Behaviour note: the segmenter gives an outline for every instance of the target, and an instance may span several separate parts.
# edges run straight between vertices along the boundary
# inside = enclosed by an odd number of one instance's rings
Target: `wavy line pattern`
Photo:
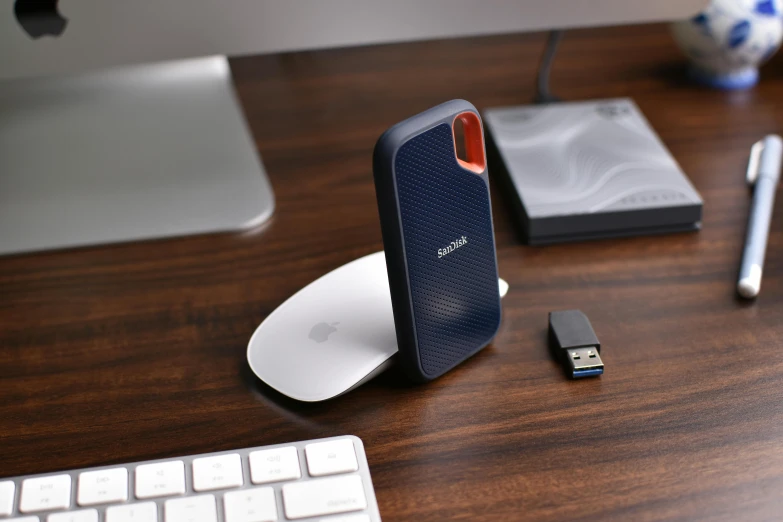
[[[517,188],[520,192],[529,215],[536,217],[563,214],[601,212],[634,192],[655,190],[660,193],[660,206],[667,206],[698,203],[701,199],[668,151],[632,101],[626,98],[599,102],[568,103],[535,107],[519,107],[492,109],[485,112],[485,119]]]

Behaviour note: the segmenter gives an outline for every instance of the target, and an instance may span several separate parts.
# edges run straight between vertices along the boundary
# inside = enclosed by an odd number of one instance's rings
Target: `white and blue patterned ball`
[[[695,79],[710,86],[729,89],[746,88],[756,84],[759,76],[758,67],[777,51],[783,37],[783,0],[713,0],[706,10],[690,20],[674,23],[672,29],[676,41],[692,62],[691,73]]]

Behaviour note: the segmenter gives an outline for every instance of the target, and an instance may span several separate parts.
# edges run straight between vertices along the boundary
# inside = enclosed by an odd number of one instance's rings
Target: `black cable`
[[[558,47],[563,35],[563,30],[552,30],[549,34],[544,52],[539,66],[536,87],[537,88],[534,103],[541,104],[552,103],[561,101],[561,99],[551,94],[549,88],[549,82],[552,65]]]

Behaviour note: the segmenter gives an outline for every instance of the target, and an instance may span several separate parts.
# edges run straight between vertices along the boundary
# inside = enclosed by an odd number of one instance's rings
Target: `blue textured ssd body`
[[[374,155],[374,174],[401,362],[409,375],[418,380],[428,380],[438,377],[487,345],[498,331],[501,315],[495,245],[486,166],[479,172],[464,167],[456,158],[452,125],[456,115],[478,111],[466,101],[455,100],[426,111],[391,128],[379,139]]]

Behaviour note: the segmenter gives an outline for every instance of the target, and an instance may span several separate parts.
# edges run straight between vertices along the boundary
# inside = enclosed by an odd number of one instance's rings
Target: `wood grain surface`
[[[327,271],[382,247],[371,172],[371,148],[384,128],[444,100],[461,97],[481,108],[529,102],[544,34],[512,35],[242,58],[232,61],[238,92],[276,193],[277,209],[269,224],[247,235],[224,234],[0,258],[0,476],[4,477],[348,434],[364,439],[383,521],[496,520],[780,520],[783,516],[783,216],[780,204],[774,218],[761,297],[754,303],[739,302],[734,292],[750,197],[742,178],[750,145],[766,133],[783,131],[783,56],[765,67],[758,88],[736,93],[705,90],[684,81],[684,61],[663,25],[568,32],[554,68],[553,87],[567,100],[632,96],[706,200],[702,232],[539,247],[523,246],[516,237],[509,205],[494,183],[493,201],[500,271],[510,284],[501,328],[494,344],[434,383],[409,387],[391,372],[336,400],[316,405],[301,404],[278,395],[252,377],[245,360],[246,344],[258,323],[291,294]],[[606,373],[600,378],[569,382],[545,347],[547,311],[578,307],[588,314],[602,342]]]

